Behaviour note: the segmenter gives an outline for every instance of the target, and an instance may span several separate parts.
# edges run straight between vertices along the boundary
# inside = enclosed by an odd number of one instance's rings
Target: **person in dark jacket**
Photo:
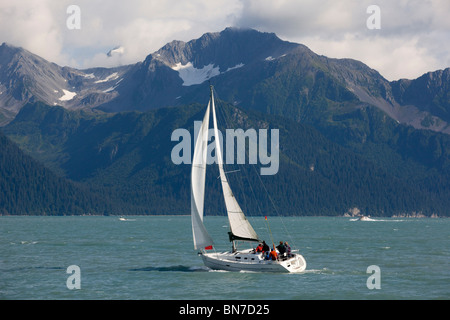
[[[285,245],[284,246],[283,241],[280,241],[279,245],[277,247],[278,251],[280,254],[280,256],[283,256],[285,254],[286,250]]]
[[[270,248],[265,242],[264,240],[262,243],[263,246],[262,251],[265,252],[270,251]]]

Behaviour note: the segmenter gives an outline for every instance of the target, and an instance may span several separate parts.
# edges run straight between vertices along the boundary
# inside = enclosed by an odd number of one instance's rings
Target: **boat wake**
[[[348,221],[364,221],[381,222],[401,222],[406,220],[398,219],[374,219],[366,217],[365,219],[355,218],[356,219],[351,219]]]
[[[332,274],[334,273],[330,270],[326,268],[322,268],[324,269],[307,269],[302,272],[304,274]]]

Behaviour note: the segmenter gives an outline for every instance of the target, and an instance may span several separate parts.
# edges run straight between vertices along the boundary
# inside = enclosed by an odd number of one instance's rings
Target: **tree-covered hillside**
[[[80,184],[76,184],[58,176],[23,152],[0,131],[0,214],[7,215],[21,215],[25,214],[34,215],[65,215],[69,214],[73,215],[86,214],[106,214],[111,213],[114,209],[112,203],[99,195],[89,191],[89,188]]]
[[[402,214],[449,215],[450,202],[449,171],[450,137],[397,124],[375,108],[364,108],[342,117],[318,131],[313,127],[280,117],[243,110],[220,102],[220,121],[225,119],[230,128],[266,128],[280,129],[280,165],[277,175],[258,177],[258,166],[246,165],[237,168],[229,167],[227,171],[242,170],[229,175],[230,182],[245,211],[255,214],[313,215],[340,215],[355,207],[365,214],[386,216]],[[115,214],[119,210],[124,214],[190,214],[190,164],[175,165],[171,159],[171,151],[178,141],[171,141],[171,133],[178,128],[185,128],[193,134],[193,123],[203,118],[204,106],[194,105],[166,108],[145,112],[129,112],[113,114],[89,113],[38,104],[31,104],[24,107],[15,120],[3,129],[7,134],[33,156],[65,177],[92,188],[99,194],[108,195],[115,203]],[[207,174],[206,214],[225,214],[216,165],[212,165]]]

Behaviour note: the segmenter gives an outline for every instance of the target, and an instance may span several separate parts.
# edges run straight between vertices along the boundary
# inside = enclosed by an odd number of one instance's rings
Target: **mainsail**
[[[213,115],[214,132],[216,144],[216,157],[219,169],[220,175],[224,198],[227,210],[228,217],[231,230],[230,237],[230,241],[237,240],[258,241],[258,237],[256,233],[245,216],[232,192],[232,191],[226,177],[223,167],[223,161],[221,149],[218,140],[219,135],[218,132],[213,91],[211,88],[211,99]]]
[[[209,123],[210,103],[208,103],[207,110],[197,137],[195,145],[192,165],[191,180],[191,215],[194,247],[196,250],[205,248],[213,245],[213,241],[206,229],[203,223],[204,199],[207,156],[208,129]]]

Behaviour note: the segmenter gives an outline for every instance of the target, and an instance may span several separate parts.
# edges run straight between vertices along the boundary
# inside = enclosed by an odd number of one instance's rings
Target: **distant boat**
[[[123,217],[119,217],[119,221],[134,221],[137,219],[131,219]]]
[[[212,269],[235,271],[286,272],[303,272],[306,267],[306,262],[302,255],[295,253],[273,260],[266,260],[262,253],[257,253],[254,249],[236,250],[236,241],[252,242],[256,243],[260,242],[258,236],[244,214],[232,192],[223,167],[222,153],[220,144],[216,144],[216,154],[223,194],[228,216],[230,231],[228,232],[230,242],[232,242],[232,250],[227,252],[215,252],[213,240],[204,226],[203,221],[205,186],[207,151],[210,109],[212,108],[214,131],[215,136],[218,137],[218,131],[213,90],[211,85],[210,97],[200,130],[196,139],[192,164],[191,179],[191,214],[194,248],[199,251],[205,265]]]

